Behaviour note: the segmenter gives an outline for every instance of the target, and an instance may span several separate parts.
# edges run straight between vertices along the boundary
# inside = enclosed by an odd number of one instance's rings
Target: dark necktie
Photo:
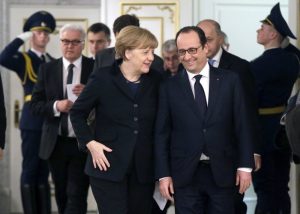
[[[194,87],[195,97],[195,101],[197,105],[199,108],[201,114],[204,118],[205,112],[206,114],[207,106],[206,99],[204,90],[201,84],[200,85],[200,80],[202,77],[202,75],[196,75],[195,77],[194,75],[195,81]]]
[[[61,132],[62,136],[68,136],[68,113],[62,113],[61,118]],[[74,66],[75,65],[71,64],[68,67],[68,73],[67,78],[66,85],[68,84],[72,84],[73,76],[73,70]],[[68,96],[67,97],[66,87],[65,89],[65,97],[67,100]]]
[[[42,53],[41,58],[42,63],[46,63],[46,59],[44,53],[43,55]]]

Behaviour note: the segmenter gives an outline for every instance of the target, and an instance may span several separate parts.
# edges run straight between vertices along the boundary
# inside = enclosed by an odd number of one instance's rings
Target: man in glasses
[[[242,81],[243,88],[245,89],[246,100],[251,108],[253,116],[254,122],[258,124],[258,118],[256,100],[255,88],[254,77],[250,69],[250,63],[243,59],[226,51],[222,46],[224,41],[223,32],[221,31],[221,27],[219,23],[214,20],[206,19],[201,21],[196,25],[203,30],[207,39],[207,43],[208,49],[207,57],[212,66],[224,69],[231,70],[235,71],[240,77]],[[235,205],[236,209],[236,214],[246,214],[247,210],[247,206],[243,201],[244,194],[240,194],[237,190]],[[253,142],[254,146],[255,155],[254,153],[255,163],[255,171],[259,170],[261,165],[260,146],[259,137]],[[255,136],[259,136],[257,133]],[[257,128],[258,131],[258,125]]]
[[[70,214],[76,213],[79,214],[85,214],[87,209],[88,178],[84,173],[84,167],[86,159],[86,153],[79,151],[76,139],[69,117],[69,111],[73,104],[76,98],[82,91],[93,68],[93,60],[82,55],[82,51],[84,48],[85,32],[81,26],[70,24],[66,24],[60,30],[60,45],[63,57],[41,66],[37,83],[34,88],[31,104],[32,111],[38,115],[44,116],[45,119],[43,129],[40,151],[40,157],[48,161],[50,169],[55,186],[55,195],[59,213]]]
[[[204,32],[196,26],[189,26],[181,29],[176,35],[176,42],[178,50],[179,59],[183,67],[174,77],[166,80],[161,86],[156,127],[155,128],[155,169],[156,177],[159,181],[161,195],[170,200],[175,200],[175,210],[177,214],[196,213],[217,213],[230,214],[234,213],[234,201],[236,186],[239,186],[239,192],[244,193],[251,184],[251,171],[254,166],[253,149],[253,143],[254,127],[250,119],[250,114],[239,77],[236,73],[210,66],[207,61],[207,42]]]
[[[164,63],[164,67],[165,73],[163,74],[167,77],[176,75],[176,74],[178,70],[179,62],[177,50],[177,47],[174,39],[170,39],[170,40],[165,41],[162,46],[162,56]]]
[[[40,65],[46,62],[49,62],[54,59],[46,52],[46,47],[50,39],[50,34],[54,32],[56,25],[54,17],[49,13],[45,11],[38,11],[30,16],[25,23],[23,27],[23,33],[18,36],[10,43],[6,46],[0,55],[0,64],[10,70],[15,72],[21,80],[24,91],[24,103],[22,110],[20,125],[22,144],[22,153],[23,157],[20,183],[23,209],[25,214],[40,213],[47,214],[51,213],[50,194],[49,186],[48,182],[49,170],[46,162],[39,158],[38,153],[40,144],[42,124],[43,122],[42,117],[32,115],[29,108],[29,103],[31,100],[33,87],[37,80],[37,77]],[[17,50],[27,41],[30,41],[30,49],[26,52],[21,52]]]

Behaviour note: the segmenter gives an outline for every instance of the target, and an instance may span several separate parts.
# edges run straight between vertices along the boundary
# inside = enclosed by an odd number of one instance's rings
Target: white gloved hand
[[[26,31],[28,32],[25,32],[21,34],[18,36],[16,36],[25,42],[30,39],[33,35],[34,34],[30,31]]]

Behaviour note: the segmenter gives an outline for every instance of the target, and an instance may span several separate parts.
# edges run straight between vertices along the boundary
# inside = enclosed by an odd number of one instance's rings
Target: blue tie
[[[201,115],[204,117],[205,114],[207,109],[207,105],[205,93],[203,88],[201,84],[200,85],[200,80],[202,77],[202,75],[196,75],[194,76],[195,80],[194,88],[195,96],[195,101],[197,105],[199,108]]]
[[[212,66],[214,67],[214,63],[217,61],[213,59],[208,59],[208,63]]]

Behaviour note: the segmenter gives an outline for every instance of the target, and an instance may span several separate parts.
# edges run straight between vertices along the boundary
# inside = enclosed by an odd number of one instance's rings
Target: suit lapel
[[[80,83],[84,83],[83,84],[87,83],[88,78],[91,71],[89,70],[91,69],[89,63],[89,59],[84,56],[82,56],[82,63],[81,74],[81,78]]]
[[[183,92],[184,96],[186,99],[187,103],[192,109],[195,114],[201,119],[203,119],[198,108],[194,99],[194,96],[191,87],[188,77],[187,73],[186,73],[185,69],[182,69],[177,77],[178,77],[177,80],[180,87]]]
[[[57,63],[55,68],[54,69],[55,74],[56,78],[54,78],[58,81],[59,87],[58,85],[59,89],[59,98],[62,99],[64,98],[63,80],[63,67],[62,58],[60,58]]]
[[[220,85],[220,76],[218,73],[217,69],[211,66],[210,67],[210,73],[209,88],[209,92],[208,107],[206,116],[206,120],[208,120],[213,113],[216,106],[217,104],[218,106],[217,100],[218,102],[218,97],[220,93],[219,89]]]
[[[231,65],[231,60],[228,53],[224,50],[223,50],[220,60],[219,66],[217,67],[224,69],[229,69]]]

